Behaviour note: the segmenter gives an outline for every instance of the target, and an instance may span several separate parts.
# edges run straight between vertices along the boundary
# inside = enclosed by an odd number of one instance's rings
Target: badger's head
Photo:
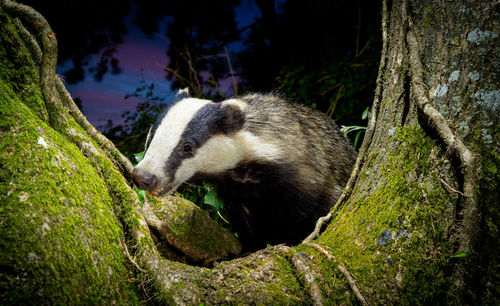
[[[154,195],[160,196],[167,193],[175,191],[181,184],[189,180],[197,173],[218,173],[231,168],[243,158],[244,153],[235,136],[244,127],[245,117],[243,111],[245,104],[232,99],[218,104],[210,101],[182,96],[180,101],[169,106],[165,114],[160,117],[150,130],[146,142],[145,154],[143,160],[137,165],[132,174],[136,184],[140,189],[147,190]]]

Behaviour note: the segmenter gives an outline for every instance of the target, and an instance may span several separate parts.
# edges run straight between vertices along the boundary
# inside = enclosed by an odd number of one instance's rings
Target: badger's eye
[[[194,153],[193,145],[191,143],[187,142],[186,142],[182,145],[181,150],[181,152],[184,154],[190,154]]]

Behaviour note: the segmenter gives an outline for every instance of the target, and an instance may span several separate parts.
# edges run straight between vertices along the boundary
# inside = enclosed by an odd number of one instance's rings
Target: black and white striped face
[[[220,103],[214,103],[210,101],[193,98],[185,98],[172,106],[162,118],[150,130],[146,144],[146,151],[143,159],[133,171],[133,176],[138,187],[159,196],[175,190],[183,183],[189,180],[197,173],[217,173],[222,172],[233,167],[245,157],[245,141],[247,133],[242,130],[245,120],[243,112],[245,105],[237,100],[230,100]]]

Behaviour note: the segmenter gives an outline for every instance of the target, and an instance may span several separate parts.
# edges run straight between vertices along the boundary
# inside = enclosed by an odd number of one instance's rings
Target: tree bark
[[[96,132],[75,106],[54,70],[55,36],[44,19],[29,8],[4,0],[0,8],[0,198],[0,298],[3,303],[126,303],[153,302],[183,304],[255,303],[292,304],[333,304],[346,303],[379,304],[445,303],[454,304],[499,303],[499,236],[498,230],[499,202],[498,169],[500,165],[498,123],[500,104],[499,78],[500,16],[498,1],[419,1],[399,0],[384,4],[382,21],[383,47],[371,119],[353,174],[339,201],[305,242],[294,248],[282,245],[270,247],[247,256],[215,263],[210,269],[177,261],[198,262],[235,252],[231,247],[217,253],[189,246],[173,224],[152,208],[171,205],[147,201],[143,206],[128,181],[131,165],[106,138]],[[37,35],[30,35],[16,17]]]

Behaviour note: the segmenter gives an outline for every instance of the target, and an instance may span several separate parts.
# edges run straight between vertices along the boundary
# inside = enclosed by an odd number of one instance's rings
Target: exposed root
[[[327,215],[318,219],[316,223],[314,231],[304,239],[302,243],[307,243],[319,236],[321,230],[325,224],[331,220],[334,212],[339,210],[342,204],[348,197],[358,178],[359,172],[361,167],[364,163],[365,158],[375,130],[375,126],[377,119],[383,86],[383,71],[385,68],[387,61],[388,44],[387,40],[388,36],[388,13],[387,0],[383,0],[382,11],[382,48],[381,59],[378,72],[378,76],[376,82],[377,86],[371,111],[371,116],[369,121],[364,139],[359,152],[358,157],[351,173],[349,180],[344,189],[343,192],[335,204]]]
[[[66,89],[61,79],[55,73],[55,69],[57,62],[57,40],[49,25],[43,16],[30,7],[7,0],[3,2],[5,10],[9,11],[22,18],[28,23],[37,31],[42,43],[42,49],[35,38],[23,25],[18,19],[14,21],[30,51],[40,66],[41,86],[48,112],[51,117],[51,125],[59,130],[64,126],[68,119],[63,111],[63,104],[74,119],[87,133],[93,140],[97,142],[106,153],[107,157],[114,161],[119,166],[123,173],[130,177],[133,167],[131,163],[115,146],[112,142],[100,133],[88,122],[74,102],[71,96]]]
[[[309,286],[309,293],[313,303],[313,305],[324,305],[322,296],[321,291],[315,280],[313,273],[308,265],[298,252],[291,248],[287,246],[283,246],[283,249],[291,254],[291,260],[296,270],[300,273],[304,275],[305,280]]]
[[[362,305],[370,305],[361,293],[356,284],[354,278],[350,272],[347,269],[340,265],[336,266],[340,272],[346,277],[349,283],[351,289],[354,294],[358,300]],[[308,243],[306,244],[312,247],[313,247],[318,251],[323,254],[329,259],[331,260],[335,260],[335,258],[330,252],[320,245],[315,243]]]
[[[40,40],[42,45],[42,55],[40,65],[40,84],[49,116],[49,120],[52,126],[57,127],[65,126],[67,123],[67,118],[64,113],[61,102],[59,99],[54,80],[57,61],[57,41],[55,35],[47,21],[42,15],[30,7],[8,0],[3,0],[2,4],[6,11],[14,15],[19,17],[28,23],[36,30],[37,36]]]
[[[328,259],[334,260],[335,258],[331,253],[322,246],[318,244],[314,243],[308,243],[306,244],[312,247],[313,247],[321,253],[325,255]]]
[[[305,244],[313,240],[318,237],[323,226],[328,222],[329,222],[332,217],[332,213],[333,207],[332,210],[325,216],[319,218],[316,223],[314,231],[301,242]],[[346,191],[348,187],[347,188],[347,185],[342,194],[337,202],[338,203],[344,199],[345,197]],[[353,172],[349,181],[349,182],[357,175]]]
[[[42,59],[42,51],[38,43],[35,38],[23,25],[21,21],[17,18],[16,19],[15,17],[14,22],[18,29],[21,34],[24,41],[27,45],[31,53],[34,57],[36,61],[36,62],[41,63]]]
[[[167,240],[169,245],[173,248],[179,251],[191,261],[197,263],[202,263],[202,265],[207,266],[217,260],[221,259],[223,255],[210,253],[194,244],[187,241],[181,236],[175,234],[171,229],[168,223],[159,219],[149,205],[149,204],[146,198],[142,209],[142,213],[149,227],[151,228],[163,238]]]
[[[95,127],[88,122],[74,102],[71,96],[65,87],[61,79],[56,75],[56,86],[61,99],[64,103],[71,115],[80,126],[87,132],[89,136],[101,146],[101,148],[105,150],[107,156],[118,164],[123,173],[130,177],[133,170],[133,167],[131,163],[116,147],[112,142],[95,129]]]
[[[408,21],[409,28],[406,35],[406,41],[408,46],[409,56],[409,61],[411,66],[413,86],[411,86],[413,96],[419,109],[428,121],[430,127],[434,129],[439,139],[449,152],[458,159],[460,169],[463,175],[463,191],[458,192],[464,197],[464,204],[462,214],[460,240],[458,252],[463,253],[470,253],[473,236],[477,233],[478,225],[478,207],[475,189],[477,178],[477,174],[475,169],[476,159],[472,151],[467,148],[460,138],[456,136],[447,123],[444,117],[434,108],[429,95],[428,87],[424,85],[423,75],[424,69],[419,54],[419,46],[416,35],[413,29],[413,24],[411,18]],[[457,292],[465,292],[466,285],[460,264],[457,268]],[[405,9],[409,5],[405,0]]]
[[[143,273],[147,273],[147,271],[141,268],[134,260],[130,255],[128,248],[124,240],[120,240],[121,243],[124,251],[124,254],[134,266],[136,269]]]
[[[351,289],[360,303],[363,305],[369,305],[369,304],[361,293],[357,287],[354,279],[351,273],[341,265],[337,265],[339,266],[337,267],[342,274],[347,278]]]
[[[466,196],[461,191],[457,190],[452,187],[441,178],[440,179],[441,183],[451,192],[456,193],[462,196]]]

